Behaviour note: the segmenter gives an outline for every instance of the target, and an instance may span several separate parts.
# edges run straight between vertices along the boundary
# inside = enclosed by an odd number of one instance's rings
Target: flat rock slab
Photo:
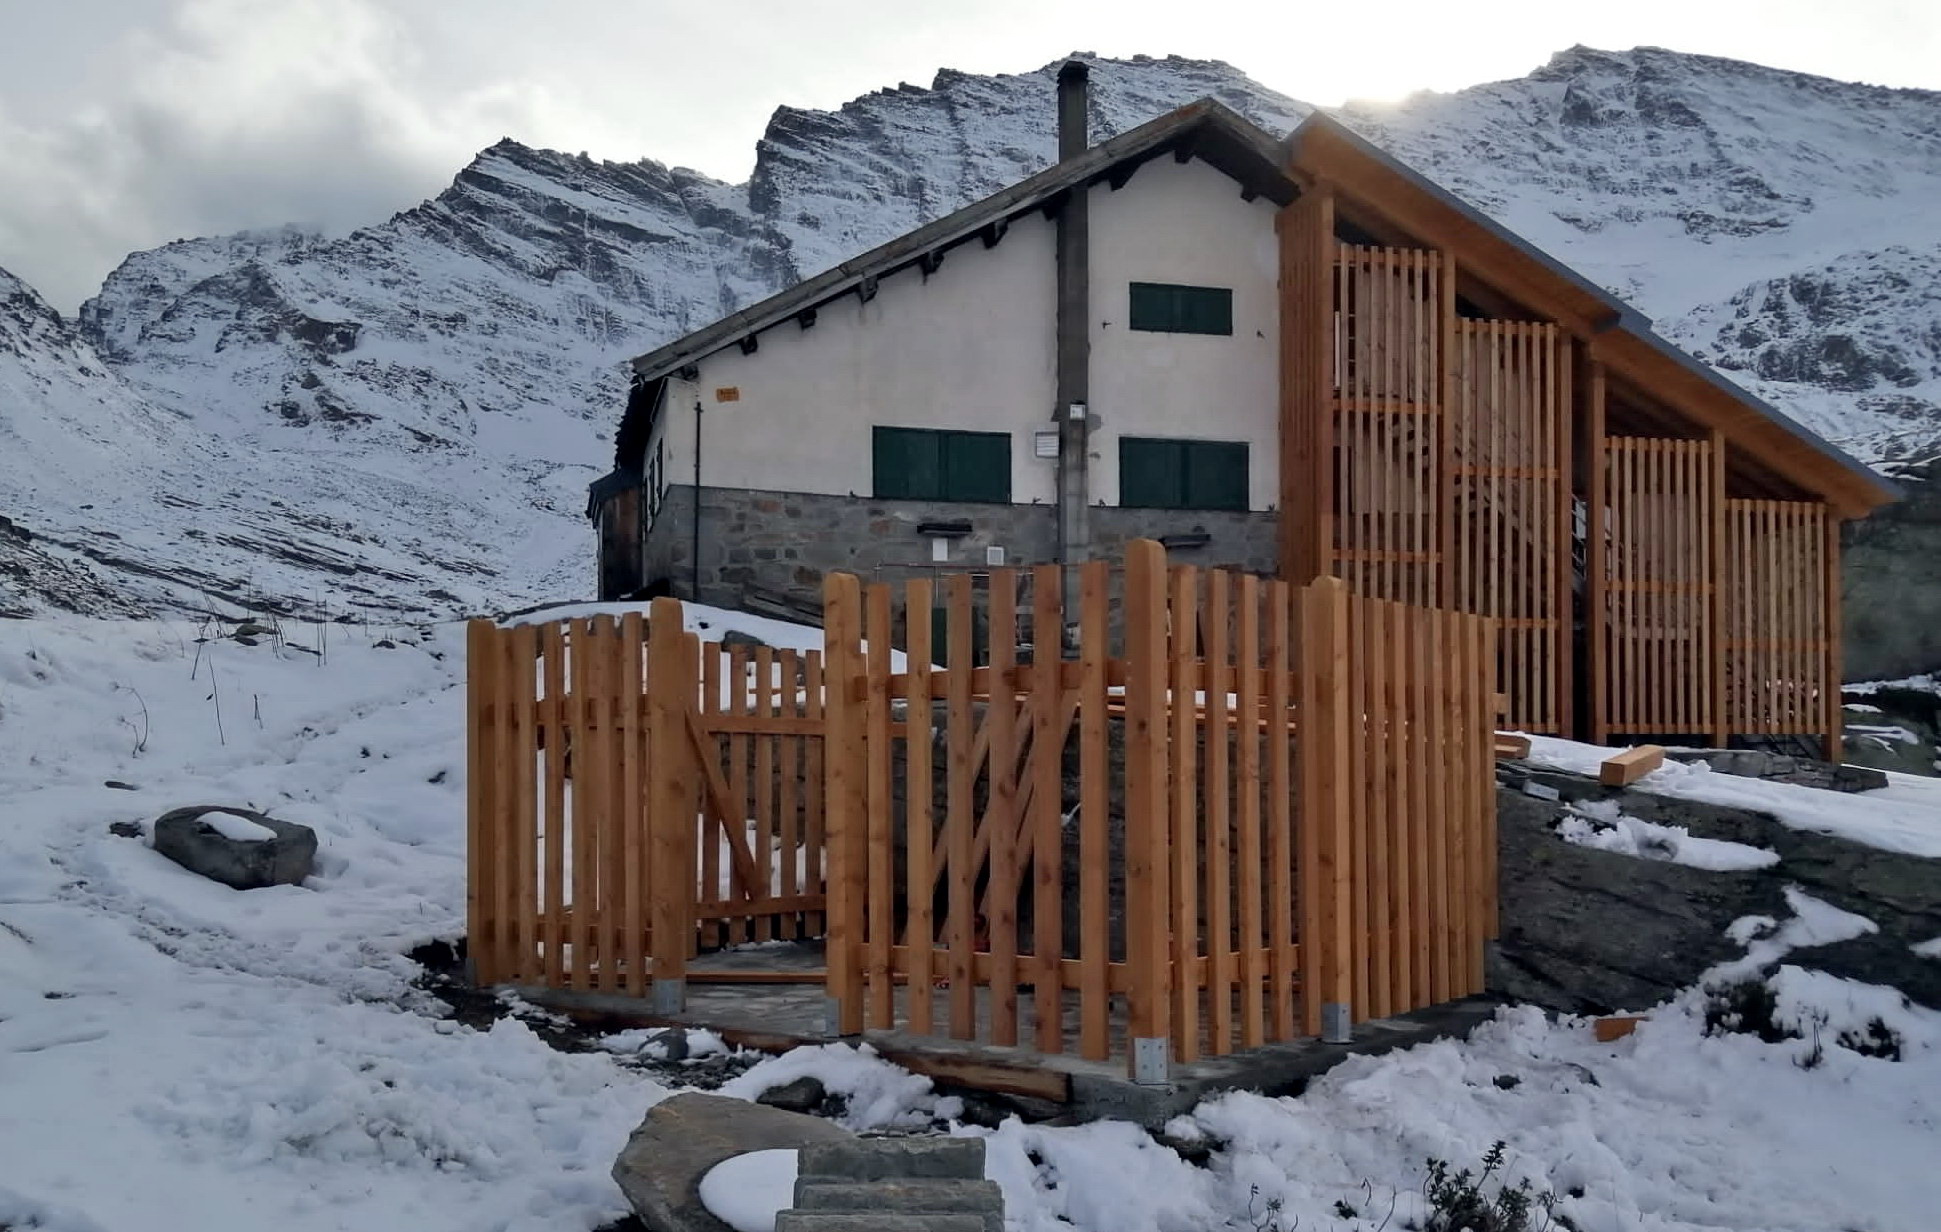
[[[887,1180],[949,1179],[983,1180],[986,1143],[980,1138],[910,1137],[906,1138],[854,1139],[804,1149],[798,1164],[798,1177],[856,1182]]]
[[[310,827],[284,821],[247,808],[222,805],[203,805],[174,809],[156,819],[152,842],[156,851],[191,871],[241,891],[282,884],[297,885],[311,874],[318,838]],[[271,832],[270,836],[252,840],[229,837],[207,815],[217,813],[232,815]]]
[[[724,1097],[700,1094],[680,1094],[655,1105],[632,1135],[613,1166],[612,1175],[648,1232],[733,1232],[729,1226],[707,1211],[700,1198],[699,1182],[714,1166],[732,1157],[758,1150],[785,1149],[801,1150],[813,1145],[854,1140],[848,1130],[818,1118]]]

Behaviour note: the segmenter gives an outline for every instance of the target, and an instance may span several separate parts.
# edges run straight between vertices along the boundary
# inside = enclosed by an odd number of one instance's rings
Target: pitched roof
[[[1023,214],[1049,207],[1072,188],[1130,174],[1139,164],[1172,150],[1186,149],[1277,204],[1292,202],[1299,190],[1285,169],[1285,151],[1277,140],[1216,100],[1206,99],[1171,111],[999,192],[856,257],[633,360],[636,376],[650,381],[859,288],[866,280],[882,278],[977,237]]]
[[[1510,292],[1590,336],[1595,356],[1644,387],[1677,391],[1679,409],[1720,430],[1800,486],[1819,492],[1850,517],[1899,497],[1895,484],[1657,334],[1644,314],[1319,111],[1310,115],[1282,142],[1215,100],[1206,99],[1174,110],[1007,188],[634,359],[636,381],[651,382],[877,280],[981,236],[995,242],[1009,220],[1038,209],[1051,210],[1066,192],[1102,181],[1122,182],[1142,163],[1169,151],[1202,159],[1280,206],[1295,200],[1309,176],[1324,177],[1424,240],[1447,247]]]

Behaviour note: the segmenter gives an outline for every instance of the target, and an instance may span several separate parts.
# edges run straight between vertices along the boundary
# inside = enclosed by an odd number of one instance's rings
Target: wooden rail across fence
[[[751,940],[820,939],[826,948],[826,990],[843,1034],[888,1028],[1127,1061],[1136,1079],[1163,1077],[1168,1063],[1306,1036],[1480,992],[1484,941],[1495,932],[1494,786],[1495,632],[1492,620],[1359,596],[1331,577],[1307,586],[1169,565],[1159,544],[1135,541],[1120,571],[1098,562],[1079,567],[1078,611],[1066,612],[1058,566],[871,585],[841,574],[827,581],[823,654],[700,643],[674,600],[656,600],[650,612],[471,630],[471,938],[477,980],[647,995],[676,1010],[696,950]]]

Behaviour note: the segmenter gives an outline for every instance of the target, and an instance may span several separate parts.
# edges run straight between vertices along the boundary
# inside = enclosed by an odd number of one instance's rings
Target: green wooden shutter
[[[1193,333],[1215,335],[1232,335],[1232,291],[1227,288],[1204,287],[1134,282],[1129,286],[1129,328],[1136,331]]]
[[[1249,507],[1248,445],[1243,442],[1192,441],[1185,443],[1183,506],[1190,508],[1246,511]]]
[[[1183,495],[1181,442],[1174,440],[1131,437],[1121,437],[1119,442],[1120,476],[1120,505],[1127,507],[1170,508],[1178,507]]]
[[[1232,294],[1230,289],[1199,287],[1176,287],[1177,301],[1175,329],[1181,332],[1215,335],[1232,335]]]
[[[873,429],[873,495],[881,499],[936,499],[942,488],[941,454],[937,434],[931,431],[878,426]]]
[[[1159,284],[1134,282],[1130,284],[1129,326],[1132,330],[1162,332],[1171,332],[1175,327],[1175,303],[1171,287]]]
[[[941,496],[944,500],[993,503],[1009,503],[1011,496],[1011,445],[1009,433],[940,432],[943,458]]]

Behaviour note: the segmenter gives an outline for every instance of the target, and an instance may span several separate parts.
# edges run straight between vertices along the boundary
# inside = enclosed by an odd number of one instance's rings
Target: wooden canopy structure
[[[1815,737],[1839,755],[1839,523],[1895,498],[1887,481],[1658,337],[1642,316],[1325,117],[1314,116],[1287,140],[1288,167],[1301,195],[1279,213],[1282,311],[1282,575],[1297,585],[1332,573],[1367,595],[1494,616],[1499,626],[1498,667],[1514,728],[1596,740],[1665,737],[1724,745],[1735,738]]]

